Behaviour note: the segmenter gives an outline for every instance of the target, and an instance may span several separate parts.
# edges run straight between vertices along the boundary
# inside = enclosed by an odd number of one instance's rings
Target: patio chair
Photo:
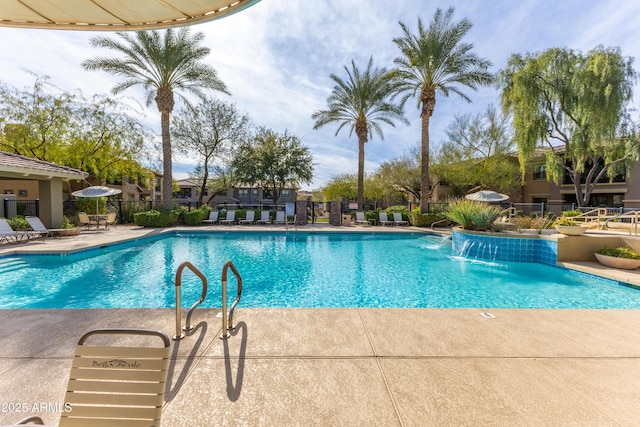
[[[208,219],[202,220],[201,223],[204,224],[214,224],[218,223],[218,218],[219,212],[217,211],[211,211],[209,214],[209,215]]]
[[[110,226],[113,225],[115,226],[117,222],[116,221],[116,213],[112,212],[111,212],[107,214],[105,221],[105,229],[109,229]]]
[[[266,224],[271,223],[270,215],[270,211],[264,210],[262,211],[261,212],[261,216],[257,223],[262,224]]]
[[[171,341],[164,332],[144,329],[97,329],[84,334],[79,340],[73,360],[64,402],[73,409],[68,412],[62,412],[59,426],[93,426],[98,427],[159,426],[171,354]],[[102,344],[115,341],[105,336],[116,336],[130,340],[144,336],[161,339],[163,346],[138,344],[131,346]],[[31,422],[44,424],[38,416],[22,419],[19,424]],[[97,339],[96,345],[86,345],[88,338]],[[144,343],[151,342],[145,338]]]
[[[221,224],[234,224],[235,222],[235,211],[233,210],[229,210],[226,214],[226,218],[224,219],[220,219],[219,222]]]
[[[251,210],[247,210],[249,211],[246,211],[246,215],[245,219],[239,220],[239,224],[251,224],[255,223],[255,211]]]
[[[356,211],[356,216],[355,223],[356,225],[361,224],[366,225],[370,225],[370,223],[369,221],[365,219],[365,215],[363,211]]]
[[[275,224],[286,224],[286,215],[285,211],[277,211],[276,214],[275,220],[272,222]]]
[[[386,212],[379,212],[379,221],[380,225],[385,226],[389,225],[390,226],[396,225],[394,223],[394,222],[389,220]]]
[[[404,226],[409,226],[409,222],[402,219],[402,214],[397,212],[394,212],[393,215],[394,220],[393,221],[395,225],[399,225],[401,226],[406,225]]]
[[[79,212],[78,214],[78,218],[79,226],[81,227],[85,226],[86,228],[90,230],[92,225],[98,225],[97,221],[92,220],[86,212]]]

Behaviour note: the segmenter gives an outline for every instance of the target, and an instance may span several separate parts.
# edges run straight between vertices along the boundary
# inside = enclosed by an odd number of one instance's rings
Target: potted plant
[[[588,228],[581,226],[578,222],[571,218],[566,216],[561,216],[554,222],[554,226],[557,231],[562,234],[567,235],[580,235],[584,233]]]
[[[63,222],[60,229],[56,229],[54,233],[55,235],[63,237],[64,236],[74,236],[80,234],[80,228],[73,224],[65,215],[63,218]]]
[[[605,247],[596,251],[595,254],[596,258],[601,264],[609,267],[625,269],[635,269],[640,267],[640,254],[633,249],[628,247],[622,247],[612,248],[605,246]]]

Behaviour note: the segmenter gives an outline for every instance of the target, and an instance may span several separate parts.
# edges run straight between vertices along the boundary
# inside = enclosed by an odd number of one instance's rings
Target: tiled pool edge
[[[608,268],[606,272],[596,263],[600,268],[592,268],[587,265],[592,263],[582,263],[558,261],[558,243],[556,239],[542,235],[512,235],[500,236],[488,233],[453,229],[452,234],[452,250],[467,257],[491,261],[505,261],[538,263],[569,270],[576,273],[605,280],[623,286],[629,286],[640,290],[640,277],[630,277],[615,269],[612,274]]]
[[[500,236],[492,234],[453,229],[452,234],[452,248],[456,253],[472,258],[477,258],[491,261],[495,260],[540,263],[553,266],[557,266],[558,250],[557,241],[534,235]]]

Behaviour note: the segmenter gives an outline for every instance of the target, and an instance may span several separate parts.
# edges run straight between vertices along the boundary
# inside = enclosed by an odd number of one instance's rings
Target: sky
[[[212,50],[205,61],[213,67],[232,95],[214,94],[219,98],[235,103],[238,109],[249,114],[256,124],[281,132],[288,131],[298,136],[312,154],[314,161],[314,180],[301,186],[305,190],[317,190],[336,175],[357,172],[357,138],[344,127],[337,136],[333,124],[314,131],[311,114],[327,107],[327,99],[333,87],[332,73],[346,79],[345,67],[353,61],[363,70],[372,55],[375,66],[389,69],[400,52],[392,39],[401,36],[400,21],[415,31],[419,17],[427,26],[438,7],[455,9],[455,22],[467,17],[474,25],[462,41],[473,44],[476,54],[493,62],[492,73],[503,69],[511,55],[539,52],[555,47],[575,49],[584,53],[599,45],[620,47],[623,55],[635,58],[634,65],[638,70],[640,54],[640,1],[602,0],[595,2],[580,0],[456,0],[447,2],[415,0],[262,0],[250,8],[220,20],[194,25],[192,31],[205,33],[204,44]],[[80,66],[83,60],[97,56],[113,56],[113,52],[92,48],[88,40],[99,33],[81,31],[0,29],[0,82],[23,90],[33,85],[34,75],[48,76],[51,84],[70,92],[80,91],[88,98],[95,94],[108,94],[118,81],[118,77],[99,71],[86,71]],[[383,125],[384,140],[374,135],[365,146],[365,172],[372,173],[383,163],[401,156],[420,143],[420,118],[416,100],[410,100],[405,107],[405,115],[410,124]],[[489,104],[499,105],[499,92],[495,87],[462,90],[473,100],[470,104],[453,93],[449,98],[438,93],[430,128],[431,145],[436,145],[446,140],[445,130],[456,114],[478,114],[484,112]],[[174,156],[174,178],[185,179],[195,166],[191,158]],[[153,105],[145,109],[144,123],[160,135],[160,114]],[[142,90],[129,89],[121,96],[145,102]],[[639,98],[637,93],[631,106],[636,106]]]

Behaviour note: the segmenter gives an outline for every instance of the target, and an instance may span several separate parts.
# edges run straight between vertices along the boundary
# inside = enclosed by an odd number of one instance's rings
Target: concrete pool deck
[[[249,426],[318,425],[371,425],[394,426],[455,425],[564,425],[633,426],[640,424],[640,310],[430,309],[244,309],[241,303],[234,316],[236,329],[228,340],[220,340],[221,321],[219,309],[197,309],[192,320],[196,330],[181,341],[173,341],[173,355],[163,415],[163,426],[245,425]],[[0,424],[7,424],[32,414],[33,405],[48,404],[54,411],[40,413],[46,423],[55,424],[60,418],[54,407],[62,404],[76,340],[89,329],[108,327],[138,327],[160,329],[173,336],[176,321],[173,309],[0,310],[0,320],[4,333],[0,337],[0,394],[2,401]],[[15,251],[44,252],[74,250],[159,232],[119,226],[111,231],[83,233],[79,236],[0,246],[0,255]],[[27,403],[27,414],[8,411],[10,403]],[[201,229],[231,230],[231,227],[212,226]],[[337,232],[357,227],[330,227]],[[378,232],[382,227],[360,228]],[[254,227],[232,227],[249,231]],[[406,232],[421,230],[403,227]]]

